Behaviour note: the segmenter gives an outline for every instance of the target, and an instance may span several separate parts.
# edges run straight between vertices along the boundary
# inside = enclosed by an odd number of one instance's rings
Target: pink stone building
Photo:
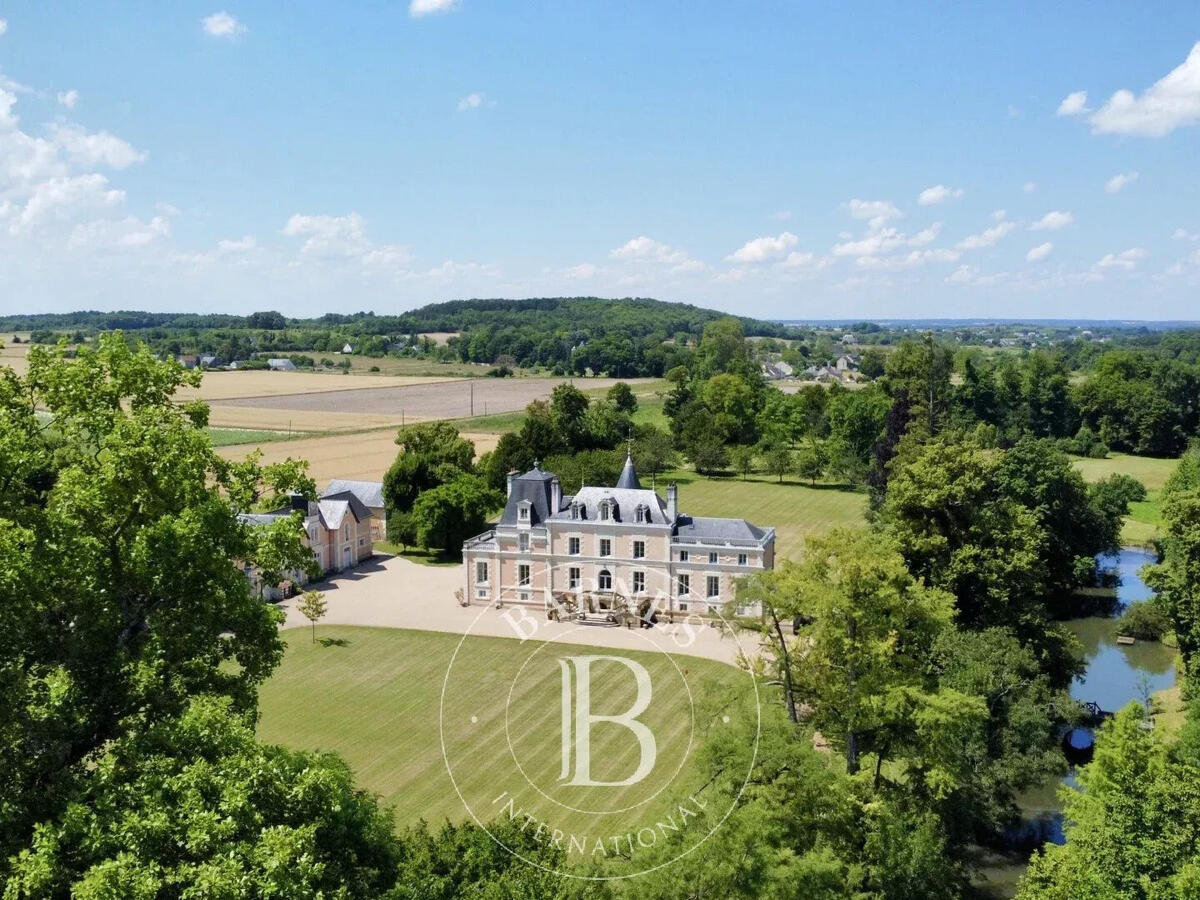
[[[743,519],[690,516],[680,510],[678,486],[668,485],[665,499],[641,485],[629,457],[614,487],[584,486],[576,495],[564,495],[558,477],[536,466],[522,475],[509,474],[507,503],[497,526],[464,542],[465,595],[472,603],[519,604],[548,609],[569,597],[581,608],[597,612],[625,603],[637,610],[648,599],[660,613],[711,615],[732,599],[735,578],[774,567],[775,529],[755,526]],[[759,615],[760,609],[736,609],[739,615]]]

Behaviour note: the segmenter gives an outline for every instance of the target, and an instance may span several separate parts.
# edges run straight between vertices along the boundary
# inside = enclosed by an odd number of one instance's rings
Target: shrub
[[[1159,641],[1170,629],[1170,622],[1166,611],[1153,602],[1137,602],[1128,606],[1118,623],[1119,633],[1143,640]]]

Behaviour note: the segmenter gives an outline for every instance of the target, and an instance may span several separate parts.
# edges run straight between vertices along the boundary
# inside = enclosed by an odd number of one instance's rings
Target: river
[[[1153,693],[1173,685],[1175,681],[1175,651],[1159,643],[1140,641],[1133,645],[1117,645],[1117,617],[1126,605],[1147,599],[1153,594],[1138,575],[1141,566],[1156,561],[1153,554],[1138,548],[1123,548],[1119,553],[1097,557],[1100,568],[1117,573],[1120,580],[1116,590],[1118,605],[1113,616],[1093,616],[1069,620],[1065,624],[1081,640],[1086,658],[1086,673],[1072,684],[1070,693],[1073,698],[1097,703],[1106,711],[1114,712],[1133,700],[1145,703]],[[1074,784],[1074,770],[1061,779],[1055,779],[1018,797],[1018,803],[1025,816],[1025,828],[1014,839],[1063,843],[1062,815],[1057,793],[1063,783]],[[1024,865],[999,864],[984,872],[998,897],[1010,896]]]

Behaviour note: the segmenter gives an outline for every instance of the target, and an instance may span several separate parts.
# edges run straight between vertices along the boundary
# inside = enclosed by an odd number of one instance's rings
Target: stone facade
[[[757,527],[742,519],[693,517],[680,512],[677,485],[668,485],[666,499],[639,484],[632,460],[628,459],[615,487],[583,487],[575,496],[563,495],[558,477],[537,467],[521,475],[509,475],[507,506],[495,528],[464,542],[465,597],[474,603],[526,605],[548,609],[569,599],[579,609],[597,612],[622,606],[638,610],[648,601],[661,613],[713,615],[734,597],[734,579],[774,566],[774,529]],[[760,615],[757,608],[737,609],[740,615]]]

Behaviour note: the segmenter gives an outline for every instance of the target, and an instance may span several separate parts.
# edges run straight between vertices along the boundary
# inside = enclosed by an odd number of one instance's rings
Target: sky
[[[372,0],[368,2],[0,2],[0,313],[106,309],[395,313],[431,302],[472,297],[651,296],[767,318],[1014,317],[1200,319],[1200,3],[1187,2],[805,3],[776,0],[530,0]]]

